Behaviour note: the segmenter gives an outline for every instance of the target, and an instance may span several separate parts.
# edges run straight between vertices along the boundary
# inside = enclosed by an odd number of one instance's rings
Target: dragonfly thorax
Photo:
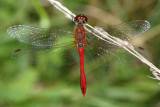
[[[75,39],[74,43],[77,44],[78,47],[82,47],[87,43],[86,40],[86,32],[84,28],[83,23],[82,25],[76,26],[74,34],[75,34]]]

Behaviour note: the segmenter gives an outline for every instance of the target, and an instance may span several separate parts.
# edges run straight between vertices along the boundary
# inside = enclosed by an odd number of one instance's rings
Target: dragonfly
[[[10,57],[15,58],[21,55],[25,57],[29,55],[31,59],[35,59],[36,55],[39,55],[37,59],[38,60],[37,62],[56,64],[60,64],[64,63],[69,64],[73,64],[79,61],[80,63],[80,86],[83,96],[85,96],[86,91],[87,87],[86,78],[84,68],[84,62],[89,62],[92,64],[101,64],[105,65],[114,64],[113,62],[113,58],[118,59],[119,63],[123,63],[123,61],[120,56],[116,55],[118,53],[122,53],[125,51],[124,50],[114,45],[100,39],[96,37],[90,33],[86,31],[84,27],[87,22],[88,22],[88,18],[84,15],[83,14],[79,14],[75,17],[74,17],[73,21],[75,25],[74,34],[73,32],[59,29],[53,29],[51,30],[43,28],[39,28],[31,26],[23,25],[13,25],[7,29],[9,36],[21,42],[29,45],[29,47],[23,48],[19,48],[15,50],[14,51]],[[128,41],[142,34],[147,31],[150,27],[150,23],[148,21],[144,20],[136,20],[132,21],[108,27],[98,27],[109,33],[111,35],[120,38],[120,39]],[[141,47],[137,47],[137,50],[143,51],[145,49]],[[66,58],[67,62],[63,60]],[[125,54],[121,54],[125,56],[127,55]],[[77,59],[78,57],[78,61],[73,59]],[[73,58],[70,57],[73,56]],[[94,33],[94,28],[93,31]]]

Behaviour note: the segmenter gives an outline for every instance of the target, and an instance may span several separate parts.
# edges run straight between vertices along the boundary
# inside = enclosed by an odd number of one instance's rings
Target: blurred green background
[[[7,28],[12,25],[17,24],[29,25],[38,27],[49,28],[56,28],[65,29],[73,31],[74,29],[74,25],[71,20],[66,19],[64,15],[53,7],[47,0],[0,0],[0,72],[0,107],[82,107],[80,106],[87,107],[160,107],[160,86],[157,80],[153,80],[147,77],[148,75],[152,76],[149,67],[140,62],[127,63],[123,65],[111,66],[99,66],[101,65],[92,66],[85,64],[85,69],[87,81],[87,90],[85,98],[82,96],[79,84],[79,65],[56,67],[49,67],[45,65],[33,65],[27,62],[27,60],[14,60],[10,59],[11,52],[18,46],[22,44],[8,36],[6,32]],[[137,45],[145,47],[150,54],[153,63],[158,67],[160,67],[160,17],[160,0],[60,0],[61,3],[76,14],[85,13],[89,19],[88,23],[94,26],[97,25],[112,25],[138,19],[147,19],[151,24],[151,29],[141,36],[130,42]]]

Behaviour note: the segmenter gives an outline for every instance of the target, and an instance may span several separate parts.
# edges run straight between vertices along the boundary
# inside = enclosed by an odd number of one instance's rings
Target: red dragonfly
[[[31,45],[29,47],[25,48],[21,48],[17,49],[13,52],[11,57],[14,58],[18,55],[21,54],[26,57],[26,56],[30,56],[34,60],[37,54],[37,60],[38,62],[56,64],[64,64],[64,62],[67,64],[74,64],[69,62],[78,62],[70,57],[72,56],[75,57],[79,56],[80,64],[80,85],[83,96],[85,96],[87,85],[86,86],[86,81],[84,69],[84,60],[89,62],[93,64],[99,63],[98,64],[108,65],[113,62],[113,58],[114,58],[118,59],[119,63],[123,63],[123,61],[126,61],[121,59],[121,56],[118,56],[114,53],[123,53],[124,51],[125,50],[119,48],[100,39],[85,31],[84,25],[86,24],[88,20],[87,17],[82,14],[78,14],[74,19],[75,26],[74,37],[73,39],[73,33],[69,31],[60,30],[54,29],[56,30],[50,30],[42,28],[38,28],[30,26],[22,25],[14,25],[8,28],[7,32],[11,37],[29,45]],[[133,21],[109,27],[101,27],[111,35],[117,37],[118,37],[123,40],[130,40],[142,34],[150,28],[150,24],[148,21],[144,20],[135,20]],[[136,49],[143,50],[145,50],[144,49],[140,47]],[[121,55],[125,56],[128,54],[123,54]],[[66,61],[63,60],[66,59]],[[93,31],[94,33],[94,28]],[[78,48],[78,53],[77,51]]]

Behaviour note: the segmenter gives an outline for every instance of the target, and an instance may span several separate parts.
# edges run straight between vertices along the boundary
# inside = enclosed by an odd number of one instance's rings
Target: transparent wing
[[[104,27],[98,27],[101,28],[105,31],[107,32],[112,36],[118,37],[124,40],[130,40],[142,34],[147,31],[150,27],[150,23],[148,21],[144,20],[136,20],[132,21],[116,25],[112,26]]]
[[[52,46],[63,43],[73,41],[74,39],[73,37],[73,33],[69,31],[54,29],[51,30],[47,29],[34,27],[30,26],[22,25],[14,25],[10,27],[7,30],[8,33],[10,37],[14,38],[20,41],[21,42],[31,45],[36,46]],[[63,38],[64,36],[68,36],[69,37],[64,40]],[[60,40],[63,39],[63,41]],[[57,42],[54,42],[55,41]]]
[[[90,33],[87,37],[88,46],[86,47],[85,51],[87,51],[85,54],[87,59],[90,60],[91,60],[92,63],[97,63],[105,65],[122,64],[127,62],[127,58],[132,56],[131,54],[127,52],[123,49],[116,46],[110,44],[104,41],[99,39],[93,35],[91,34]],[[130,21],[132,22],[123,23],[118,25],[107,27],[99,27],[101,28],[107,32],[112,36],[118,37],[122,39],[127,41],[132,39],[142,34],[147,31],[150,27],[150,25],[148,21],[142,20],[141,20]],[[147,52],[143,48],[135,47],[136,50],[141,53],[141,54],[146,56]],[[94,33],[94,30],[93,31]],[[114,62],[115,61],[117,62]]]
[[[11,56],[11,58],[16,59],[27,59],[30,63],[35,64],[50,65],[55,66],[64,65],[68,65],[77,63],[76,61],[76,57],[75,57],[77,54],[77,60],[78,58],[78,52],[76,47],[74,47],[72,43],[66,43],[65,45],[51,46],[34,46],[22,48],[19,48],[14,51]]]
[[[131,62],[137,61],[137,58],[133,58],[133,55],[132,55],[128,52],[122,48],[110,44],[97,38],[97,39],[95,38],[92,44],[89,45],[85,47],[84,54],[84,58],[85,62],[92,64],[95,64],[107,66],[115,65],[124,64]],[[141,54],[147,58],[149,57],[147,52],[144,48],[140,47],[134,47],[136,51],[137,51]]]
[[[13,38],[14,38],[24,43],[29,44],[29,47],[28,45],[19,47],[12,53],[11,58],[17,59],[18,58],[28,58],[32,63],[47,64],[49,63],[57,65],[61,65],[66,61],[68,62],[65,64],[71,64],[75,63],[72,59],[72,54],[76,54],[75,49],[73,42],[74,40],[73,33],[68,31],[63,30],[51,29],[53,30],[46,29],[23,25],[13,25],[7,29],[8,34]],[[71,54],[69,53],[73,53]]]

